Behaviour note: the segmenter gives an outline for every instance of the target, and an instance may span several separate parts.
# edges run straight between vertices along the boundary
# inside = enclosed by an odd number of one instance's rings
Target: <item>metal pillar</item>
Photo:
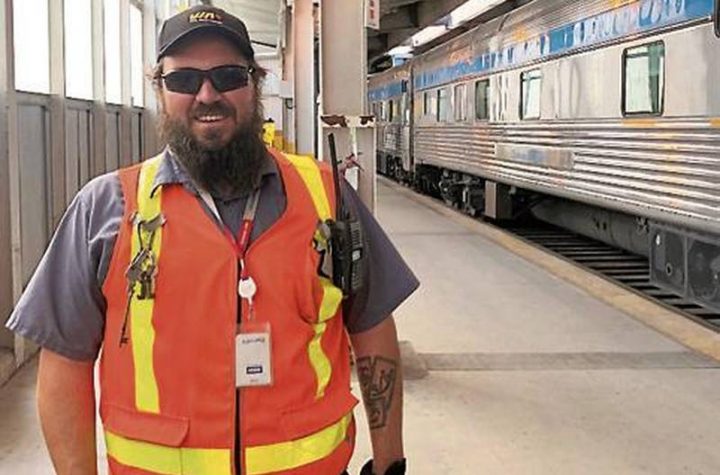
[[[105,80],[104,41],[92,41],[93,77],[93,106],[92,110],[93,118],[93,167],[92,172],[94,177],[107,171],[106,158],[106,140],[107,118]],[[92,26],[92,38],[104,38],[104,17],[103,2],[91,2]]]
[[[375,210],[376,196],[375,184],[376,178],[376,149],[373,118],[367,115],[367,39],[365,25],[366,2],[354,0],[322,0],[321,5],[321,109],[320,138],[323,144],[321,157],[329,157],[327,135],[333,131],[336,137],[339,159],[343,159],[352,153],[363,167],[361,171],[354,170],[347,178],[352,184],[356,184],[361,198],[371,211]]]
[[[157,98],[153,86],[145,79],[144,98],[143,127],[143,135],[144,155],[143,159],[152,156],[157,152],[160,145],[156,127]],[[157,0],[144,0],[143,5],[143,63],[146,69],[152,68],[155,62],[157,33],[156,28],[156,6]]]
[[[294,104],[296,132],[296,153],[306,155],[315,155],[315,125],[316,84],[315,75],[315,54],[314,50],[315,28],[314,0],[294,0],[292,14],[292,36],[293,46],[292,51],[294,70]]]
[[[120,167],[129,166],[132,162],[132,132],[131,127],[132,89],[130,35],[130,25],[129,12],[130,0],[120,0],[120,39],[121,73],[122,77],[121,88],[121,101],[123,106],[120,112],[120,154],[119,161]]]
[[[283,1],[283,6],[281,31],[282,35],[281,42],[281,61],[282,81],[280,87],[280,96],[283,101],[282,116],[283,114],[283,150],[289,153],[295,153],[296,141],[295,115],[294,96],[295,92],[294,81],[294,47],[292,17],[292,9]]]
[[[18,107],[15,89],[15,75],[13,3],[11,0],[5,0],[5,25],[7,29],[6,36],[7,44],[5,49],[7,74],[6,76],[7,86],[6,92],[7,110],[8,166],[10,222],[11,256],[11,272],[12,304],[18,301],[22,291],[22,265],[20,225],[21,221],[20,206],[20,174],[18,132]],[[25,348],[25,342],[22,338],[14,336],[13,346],[16,366],[23,361],[26,353]]]
[[[8,117],[9,111],[9,92],[14,89],[14,75],[12,21],[12,11],[8,0],[0,0],[0,59],[0,115],[0,385],[14,368],[14,363],[3,363],[2,354],[12,355],[14,347],[14,339],[12,333],[2,328],[13,307],[13,278],[11,245],[12,241],[11,232],[11,222],[9,152]]]
[[[48,226],[48,230],[54,229],[59,222],[67,206],[73,198],[75,192],[66,180],[70,175],[69,171],[77,169],[77,156],[67,160],[66,154],[65,85],[65,67],[64,2],[48,2],[49,28],[50,84],[50,132],[51,136],[50,147],[52,185],[51,190],[51,220]]]

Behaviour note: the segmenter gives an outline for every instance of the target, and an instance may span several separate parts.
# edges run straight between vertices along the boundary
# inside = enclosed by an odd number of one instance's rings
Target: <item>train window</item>
[[[521,119],[539,119],[541,115],[541,93],[542,75],[539,69],[523,72],[521,78],[521,105],[520,109],[521,115]]]
[[[444,122],[448,120],[449,104],[449,93],[447,88],[442,88],[437,91],[437,115],[436,117],[438,122]]]
[[[489,95],[490,81],[487,79],[478,81],[475,84],[475,115],[477,120],[489,120]]]
[[[24,0],[13,2],[15,78],[15,89],[24,91],[44,93],[50,93],[49,13],[48,8],[48,0]]]
[[[93,99],[92,22],[91,0],[64,0],[65,63],[65,80],[66,96],[89,100]]]
[[[456,122],[462,122],[467,120],[466,105],[467,93],[465,84],[455,85],[454,92],[454,118]]]
[[[647,45],[626,49],[624,53],[623,64],[624,85],[623,96],[623,113],[627,115],[642,114],[648,114],[657,115],[662,114],[664,98],[664,69],[665,47],[661,41]]]
[[[429,116],[436,117],[437,113],[437,93],[424,92],[424,115]]]
[[[118,104],[122,103],[121,71],[120,30],[120,0],[104,0],[104,46],[105,78],[105,86],[106,102],[111,103]]]

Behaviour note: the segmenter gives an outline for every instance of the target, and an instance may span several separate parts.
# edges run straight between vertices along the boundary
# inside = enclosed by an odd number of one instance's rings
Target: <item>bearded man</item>
[[[262,140],[261,84],[266,72],[257,64],[245,24],[217,7],[198,6],[166,20],[161,31],[153,80],[161,107],[160,133],[168,148],[143,163],[98,177],[83,188],[70,205],[46,253],[8,323],[9,328],[42,346],[38,379],[38,402],[43,432],[57,474],[97,474],[93,364],[100,353],[100,409],[110,474],[167,474],[212,475],[255,474],[338,475],[345,472],[354,447],[356,400],[350,392],[350,345],[353,349],[368,418],[373,454],[362,473],[395,474],[405,473],[402,437],[402,386],[397,336],[391,313],[419,284],[374,219],[348,186],[342,186],[343,207],[361,223],[365,238],[365,273],[360,291],[344,295],[326,270],[332,250],[326,224],[338,217],[330,171],[310,158],[286,155],[266,148]]]

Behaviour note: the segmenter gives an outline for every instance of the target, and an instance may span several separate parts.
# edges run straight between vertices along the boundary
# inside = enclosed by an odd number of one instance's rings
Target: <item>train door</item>
[[[411,162],[412,132],[411,128],[412,118],[412,96],[410,93],[408,86],[408,80],[403,80],[402,85],[401,110],[401,138],[402,162],[403,174],[405,175],[411,171]]]

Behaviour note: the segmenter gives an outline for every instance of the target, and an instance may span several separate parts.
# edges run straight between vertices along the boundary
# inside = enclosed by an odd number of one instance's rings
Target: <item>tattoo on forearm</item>
[[[389,412],[392,404],[397,374],[397,362],[393,360],[377,356],[379,357],[363,357],[356,360],[358,376],[368,417],[370,430],[380,429],[386,426]]]

